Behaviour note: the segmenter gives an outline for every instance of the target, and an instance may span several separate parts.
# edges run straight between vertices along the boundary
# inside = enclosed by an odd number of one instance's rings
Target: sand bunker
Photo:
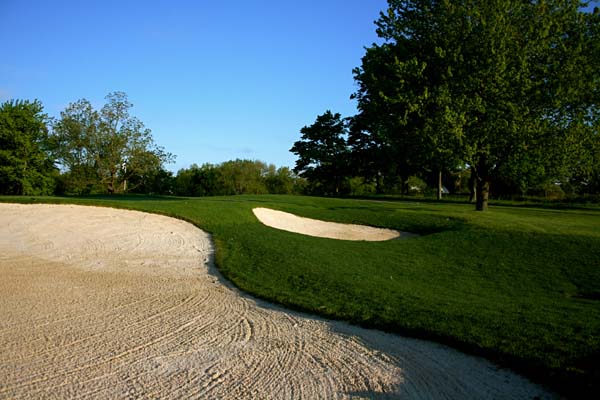
[[[212,247],[209,236],[188,223],[166,217],[116,209],[72,206],[0,204],[0,399],[39,398],[178,398],[261,399],[372,398],[377,397],[410,399],[439,398],[518,398],[551,397],[543,389],[508,371],[500,370],[490,363],[429,342],[410,339],[291,312],[245,296],[224,283],[211,264]]]
[[[254,208],[253,212],[258,219],[265,225],[278,229],[311,236],[343,240],[362,241],[382,241],[400,238],[407,238],[417,236],[416,234],[388,229],[377,228],[361,225],[336,223],[300,217],[293,214],[266,208]]]

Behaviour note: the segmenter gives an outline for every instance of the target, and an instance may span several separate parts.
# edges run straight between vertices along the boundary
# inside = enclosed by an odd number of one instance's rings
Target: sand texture
[[[366,398],[433,399],[524,399],[552,397],[548,392],[510,371],[499,369],[485,360],[469,356],[437,344],[364,329],[285,310],[244,295],[223,280],[212,265],[212,245],[208,235],[188,223],[158,215],[105,208],[73,206],[0,204],[0,399],[91,398],[306,399]]]
[[[416,234],[412,233],[361,225],[337,223],[318,220],[297,216],[293,214],[276,210],[265,208],[254,208],[253,212],[259,221],[265,225],[273,228],[306,235],[325,238],[344,240],[363,241],[382,241],[403,238],[401,239],[417,236]]]

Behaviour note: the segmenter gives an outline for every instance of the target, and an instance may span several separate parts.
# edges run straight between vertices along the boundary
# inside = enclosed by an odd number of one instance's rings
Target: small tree
[[[48,131],[47,127],[48,117],[44,114],[42,103],[36,100],[32,102],[26,101],[8,101],[0,104],[0,194],[27,195],[43,195],[52,194],[55,183],[56,169],[47,150],[48,140]]]
[[[334,114],[329,110],[318,116],[314,124],[304,127],[299,131],[302,135],[300,141],[295,142],[290,151],[298,156],[294,172],[307,179],[325,194],[339,194],[342,189],[342,183],[346,174],[347,166],[348,150],[346,142],[347,129],[339,113]]]

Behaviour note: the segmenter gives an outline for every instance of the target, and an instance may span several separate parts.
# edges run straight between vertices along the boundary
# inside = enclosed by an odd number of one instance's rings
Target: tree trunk
[[[382,188],[381,175],[379,171],[375,176],[376,192],[376,194],[382,194],[383,192]]]
[[[115,172],[114,174],[111,170],[110,180],[108,184],[108,192],[110,195],[114,194],[115,188]]]
[[[477,175],[475,167],[471,166],[470,170],[470,175],[468,183],[469,187],[469,203],[473,203],[476,199],[476,192],[477,194],[476,186],[477,178],[476,180]]]
[[[476,211],[485,211],[488,209],[488,205],[489,191],[491,182],[490,171],[490,165],[488,164],[487,155],[481,154],[478,161],[477,165],[475,166],[476,180]]]
[[[477,179],[476,198],[477,198],[476,203],[476,211],[484,211],[488,210],[488,201],[489,195],[490,181],[486,179]]]
[[[442,200],[443,189],[442,180],[442,173],[441,168],[438,172],[437,192],[437,200]]]

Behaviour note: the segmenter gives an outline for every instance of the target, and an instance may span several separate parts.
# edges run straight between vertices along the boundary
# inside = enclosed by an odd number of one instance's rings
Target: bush
[[[565,194],[560,185],[553,183],[548,183],[541,185],[531,189],[527,193],[528,195],[542,197],[548,200],[561,200],[565,198]]]
[[[410,176],[407,181],[407,186],[409,194],[414,195],[422,195],[426,191],[427,187],[426,183],[423,180],[416,176]]]
[[[350,194],[356,196],[371,195],[376,193],[376,186],[374,182],[370,182],[362,177],[353,177],[347,179],[347,185],[349,186]]]

